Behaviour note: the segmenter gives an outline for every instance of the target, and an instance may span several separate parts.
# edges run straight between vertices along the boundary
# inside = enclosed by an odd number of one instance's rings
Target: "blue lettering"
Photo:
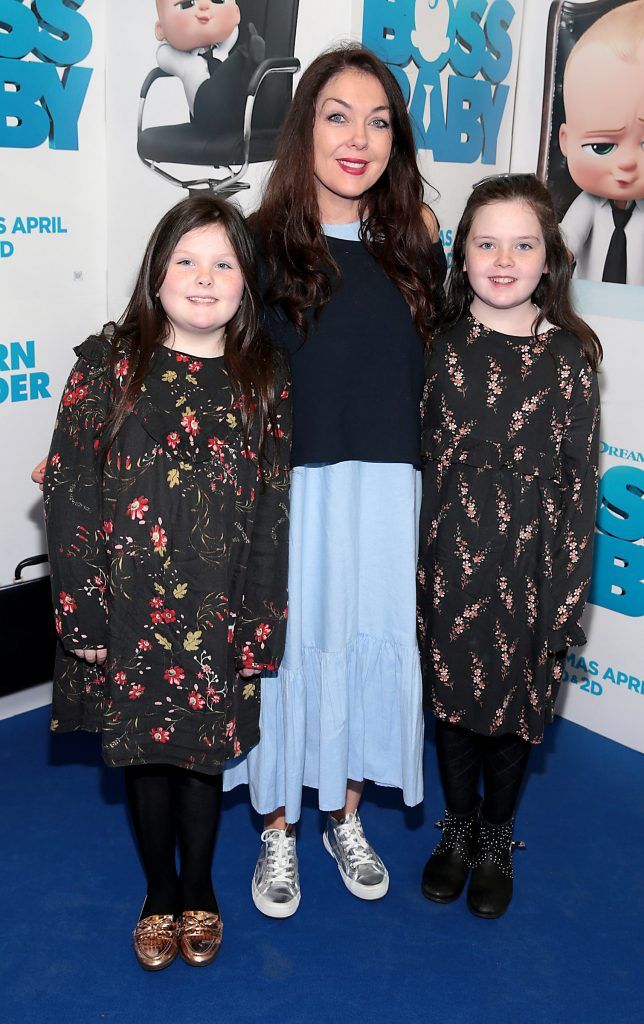
[[[11,402],[20,402],[28,400],[27,381],[27,374],[21,373],[19,374],[13,374],[10,379],[11,383]]]
[[[7,258],[13,255],[15,248],[13,244],[9,241],[3,240],[5,241],[0,242],[0,258]]]
[[[36,43],[38,31],[38,23],[35,14],[19,0],[3,0],[0,4],[0,25],[4,30],[0,35],[0,58],[14,58],[21,59],[31,52]]]
[[[509,28],[515,16],[515,11],[509,0],[495,0],[487,15],[485,26],[485,31],[488,43],[483,56],[482,67],[482,73],[488,81],[498,84],[504,80],[510,71],[513,56],[512,43],[509,33]]]
[[[605,534],[597,533],[595,539],[593,570],[589,599],[593,603],[625,615],[636,617],[644,615],[644,547]]]
[[[414,4],[406,0],[364,0],[363,35],[364,44],[378,54],[386,63],[402,66],[407,66],[411,56],[411,32],[414,26]]]
[[[35,353],[35,342],[32,340],[26,342],[25,348],[18,342],[10,344],[11,360],[11,370],[14,371],[18,369],[22,366],[27,369],[32,369],[36,366]]]
[[[457,75],[472,78],[482,69],[486,46],[485,34],[480,22],[487,6],[487,0],[461,0],[454,14],[456,30],[455,44],[450,55],[450,65]]]
[[[88,20],[77,10],[85,0],[38,0],[37,11],[42,28],[38,31],[38,40],[33,52],[41,59],[62,66],[77,64],[89,54],[92,44],[92,32]]]
[[[364,0],[363,41],[387,62],[402,88],[414,127],[417,148],[430,150],[436,162],[450,162],[494,164],[497,158],[498,137],[509,94],[509,87],[501,83],[511,69],[513,50],[509,29],[516,13],[510,0],[434,0],[414,3],[410,0]],[[441,78],[440,71],[447,65],[452,73]],[[416,75],[403,71],[413,65],[418,70]]]
[[[49,390],[50,378],[48,374],[43,372],[35,372],[30,375],[30,391],[29,396],[31,401],[43,398],[51,398],[51,394]]]
[[[66,68],[61,79],[54,65],[31,62],[9,61],[4,80],[17,86],[15,90],[0,89],[0,146],[15,148],[35,148],[50,138],[50,148],[64,150],[78,150],[78,135],[77,124],[93,69],[76,67]],[[17,123],[9,123],[13,118]]]
[[[618,466],[610,468],[603,476],[599,484],[597,526],[603,532],[621,540],[636,542],[644,538],[644,471],[635,468]]]

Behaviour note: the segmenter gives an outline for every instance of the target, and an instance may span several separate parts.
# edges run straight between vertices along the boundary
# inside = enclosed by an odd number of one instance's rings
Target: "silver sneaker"
[[[328,816],[323,838],[324,847],[335,859],[344,883],[351,893],[361,899],[374,900],[382,897],[388,892],[389,878],[387,870],[380,858],[366,840],[358,813],[354,812],[337,821],[332,815]]]
[[[288,834],[284,829],[268,829],[261,833],[262,845],[252,881],[252,898],[255,905],[263,914],[273,918],[286,918],[295,913],[299,905],[301,896],[299,882],[295,834]]]

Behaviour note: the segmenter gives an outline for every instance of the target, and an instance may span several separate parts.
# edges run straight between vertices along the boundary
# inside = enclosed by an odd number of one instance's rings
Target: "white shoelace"
[[[335,831],[344,853],[353,866],[357,867],[364,864],[373,865],[377,864],[375,852],[364,836],[360,822],[355,818],[337,826]]]
[[[271,829],[263,831],[260,838],[267,845],[266,870],[265,880],[269,883],[282,881],[291,884],[295,882],[295,860],[294,856],[295,842],[295,837],[287,835],[286,830],[276,829]]]

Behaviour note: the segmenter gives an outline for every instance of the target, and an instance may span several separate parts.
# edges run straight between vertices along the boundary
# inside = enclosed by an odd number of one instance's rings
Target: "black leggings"
[[[157,914],[178,914],[185,910],[203,910],[217,912],[217,903],[211,879],[211,867],[221,806],[222,775],[210,775],[167,765],[142,765],[125,768],[126,793],[133,827],[147,882],[147,895],[141,917]],[[178,843],[181,871],[177,872],[176,857]]]
[[[511,819],[514,815],[530,752],[530,744],[516,736],[508,735],[493,737],[482,736],[460,727],[436,719],[436,741],[439,769],[447,807],[453,814],[464,815],[471,813],[479,803],[478,782],[482,769],[484,788],[482,815],[490,823],[499,824]]]

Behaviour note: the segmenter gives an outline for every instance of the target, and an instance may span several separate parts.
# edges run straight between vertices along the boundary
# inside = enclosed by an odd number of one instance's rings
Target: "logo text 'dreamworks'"
[[[23,342],[0,343],[0,404],[24,402],[51,398],[49,387],[50,383],[49,374],[37,369],[36,354],[36,346],[33,339]]]
[[[50,148],[58,150],[78,150],[78,122],[92,74],[92,68],[78,66],[88,55],[92,46],[92,32],[89,23],[79,10],[85,0],[41,0],[27,5],[20,0],[0,0],[0,148],[35,148],[48,141]]]
[[[389,64],[409,101],[409,109],[416,132],[418,149],[431,151],[436,162],[495,164],[497,157],[497,143],[510,88],[504,83],[512,67],[513,49],[509,28],[515,16],[515,6],[508,0],[364,0],[363,41]]]
[[[638,617],[644,615],[644,470],[630,464],[611,467],[600,477],[592,580],[589,600],[593,603],[627,616]]]

